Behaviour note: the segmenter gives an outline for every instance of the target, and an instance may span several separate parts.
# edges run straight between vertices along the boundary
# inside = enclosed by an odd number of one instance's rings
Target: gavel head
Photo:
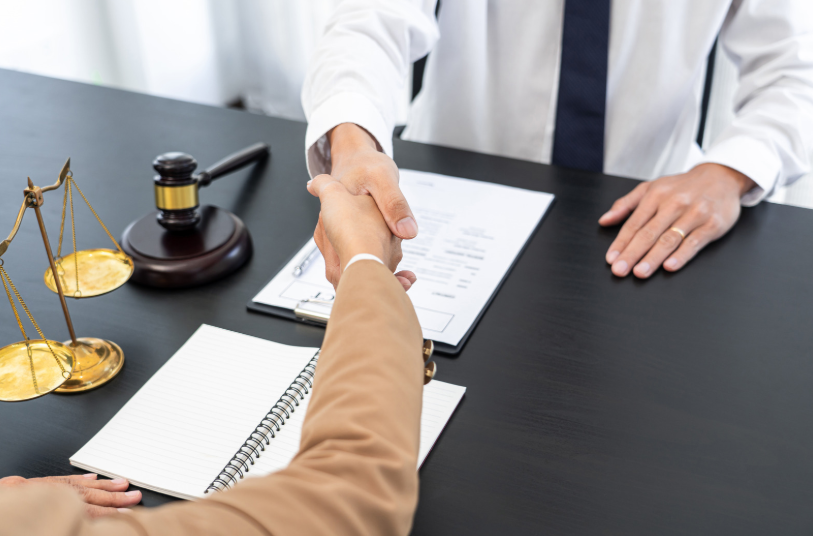
[[[156,206],[159,211],[157,217],[158,223],[169,231],[184,231],[194,228],[200,220],[198,191],[199,187],[199,180],[193,173],[197,166],[197,161],[190,155],[179,152],[168,152],[157,157],[153,162],[153,167],[158,173],[154,180]]]

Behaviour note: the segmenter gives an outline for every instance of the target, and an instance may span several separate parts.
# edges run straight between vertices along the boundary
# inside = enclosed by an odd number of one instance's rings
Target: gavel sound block
[[[258,143],[226,158],[197,175],[193,175],[198,163],[191,155],[177,152],[165,153],[154,160],[153,167],[159,173],[154,179],[155,197],[157,210],[130,224],[124,231],[121,246],[133,258],[135,267],[132,280],[145,285],[167,288],[189,287],[203,284],[225,277],[240,268],[252,255],[252,242],[245,224],[235,215],[219,207],[199,204],[199,188],[209,185],[211,181],[267,156],[270,150],[267,144]]]

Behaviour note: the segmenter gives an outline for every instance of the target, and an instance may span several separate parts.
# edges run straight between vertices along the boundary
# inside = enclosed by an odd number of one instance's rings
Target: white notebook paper
[[[456,346],[472,328],[555,198],[552,194],[430,173],[401,169],[399,185],[419,223],[419,234],[415,239],[402,242],[403,258],[398,270],[412,270],[418,277],[409,293],[426,339]],[[335,290],[325,277],[324,260],[317,250],[313,255],[315,244],[311,239],[294,257],[251,301],[259,304],[292,310],[298,306],[328,315],[331,307],[323,303],[333,300]],[[293,270],[306,259],[310,261],[297,277]],[[301,304],[304,300],[318,298],[321,302]]]
[[[108,476],[128,478],[134,485],[185,499],[201,498],[218,478],[232,485],[242,472],[247,477],[262,476],[287,467],[298,450],[302,423],[310,396],[306,393],[302,399],[290,386],[307,385],[319,349],[284,345],[203,324],[178,351],[86,445],[70,458],[71,465]],[[434,380],[424,388],[419,465],[423,462],[463,396],[465,388]],[[264,433],[271,428],[275,434],[253,465],[242,461],[253,449],[243,447],[256,429]],[[285,422],[278,431],[266,417],[276,405],[275,413]],[[299,406],[293,406],[291,397],[283,397],[286,391],[297,399]],[[257,427],[265,421],[265,428]]]

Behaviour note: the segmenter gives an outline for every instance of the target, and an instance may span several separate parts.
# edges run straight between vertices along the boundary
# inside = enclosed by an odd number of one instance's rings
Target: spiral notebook
[[[108,476],[125,478],[137,486],[184,499],[196,499],[239,484],[240,479],[266,475],[285,468],[298,451],[302,425],[310,396],[319,349],[284,345],[203,324],[176,353],[85,446],[70,458],[70,463],[77,467]],[[424,387],[419,458],[420,467],[465,393],[465,388],[434,380]]]

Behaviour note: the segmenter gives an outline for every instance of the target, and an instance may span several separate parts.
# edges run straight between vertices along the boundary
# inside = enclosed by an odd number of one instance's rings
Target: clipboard
[[[330,313],[326,314],[317,307],[322,300],[327,301],[324,297],[314,296],[300,302],[294,310],[281,307],[273,306],[248,300],[247,309],[252,312],[270,315],[308,324],[325,327],[329,318]],[[555,197],[514,258],[510,265],[467,331],[456,345],[434,341],[434,352],[449,356],[457,356],[462,350],[468,340],[504,283],[536,234],[550,212],[555,201]],[[301,251],[302,246],[275,271],[274,277],[289,264],[294,257]]]

